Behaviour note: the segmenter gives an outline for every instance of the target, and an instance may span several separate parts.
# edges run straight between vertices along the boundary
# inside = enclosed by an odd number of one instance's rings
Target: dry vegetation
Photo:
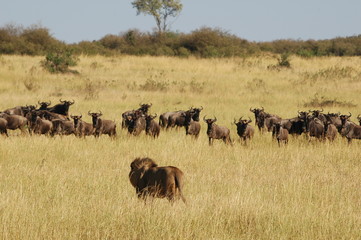
[[[104,118],[117,120],[118,135],[115,141],[108,137],[79,139],[73,136],[51,138],[43,136],[20,136],[20,132],[11,132],[10,138],[0,137],[0,239],[361,239],[361,142],[355,140],[349,147],[346,140],[339,137],[334,143],[313,141],[309,143],[304,137],[291,138],[288,146],[279,148],[269,134],[260,135],[257,129],[253,143],[246,147],[239,142],[232,120],[241,116],[254,118],[248,108],[262,106],[268,111],[286,118],[295,116],[298,110],[316,109],[322,100],[337,100],[323,107],[328,112],[353,113],[352,121],[360,112],[361,58],[291,58],[292,68],[268,70],[267,66],[277,63],[277,59],[271,56],[241,59],[214,59],[210,60],[144,57],[81,57],[77,68],[81,75],[51,75],[41,70],[39,57],[2,56],[0,60],[0,109],[35,103],[39,100],[57,102],[59,98],[76,100],[69,112],[75,114],[82,113],[89,123],[88,110],[103,111]],[[220,125],[228,126],[235,143],[233,148],[217,141],[209,148],[206,134],[206,124],[202,123],[201,135],[197,141],[185,136],[184,130],[163,132],[157,140],[144,136],[132,137],[120,128],[121,112],[135,108],[142,102],[153,102],[151,112],[159,114],[168,110],[186,109],[192,106],[204,106],[201,116],[216,116]],[[154,158],[159,165],[175,165],[185,173],[185,195],[188,205],[179,202],[172,207],[165,199],[157,199],[146,205],[138,200],[128,178],[129,166],[134,157],[147,156]]]

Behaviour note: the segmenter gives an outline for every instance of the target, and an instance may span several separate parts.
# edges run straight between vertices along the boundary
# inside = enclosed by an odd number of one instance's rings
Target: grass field
[[[52,104],[58,103],[59,99],[76,100],[70,108],[70,114],[83,114],[84,120],[90,122],[88,111],[102,111],[104,119],[113,119],[119,124],[115,141],[107,137],[79,139],[74,136],[54,137],[21,135],[18,131],[11,132],[8,138],[0,136],[0,239],[361,239],[361,142],[355,139],[350,146],[339,135],[335,142],[308,141],[304,136],[290,138],[288,146],[280,148],[268,132],[262,135],[257,130],[254,138],[248,147],[239,142],[232,119],[242,117],[255,119],[249,108],[263,106],[266,111],[287,118],[296,116],[298,110],[320,109],[321,102],[325,112],[353,113],[352,120],[361,112],[361,58],[291,58],[292,69],[269,70],[267,66],[278,63],[272,55],[242,59],[183,59],[159,57],[81,57],[77,68],[81,75],[52,75],[44,72],[40,66],[41,57],[0,56],[0,109],[52,100]],[[186,136],[184,129],[164,131],[155,140],[142,134],[138,137],[128,136],[126,131],[120,128],[121,112],[139,107],[139,103],[153,103],[150,111],[159,115],[163,112],[203,106],[202,116],[217,117],[217,124],[230,127],[234,146],[228,146],[217,140],[212,147],[208,146],[205,122],[201,123],[201,134],[198,141]],[[187,206],[180,201],[173,205],[164,199],[156,199],[146,205],[138,199],[128,179],[131,161],[136,157],[151,156],[160,166],[169,165],[178,166],[185,174],[184,194],[187,200]]]

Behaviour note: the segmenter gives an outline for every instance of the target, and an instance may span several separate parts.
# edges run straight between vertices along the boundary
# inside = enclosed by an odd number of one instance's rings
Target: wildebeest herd
[[[69,115],[69,109],[75,102],[60,99],[60,103],[50,107],[51,102],[42,102],[38,101],[38,105],[17,106],[0,112],[0,133],[8,137],[8,130],[20,129],[23,134],[32,134],[43,134],[51,136],[58,135],[73,135],[83,138],[87,136],[100,137],[103,133],[113,138],[117,135],[117,123],[113,120],[102,119],[103,113],[87,111],[93,122],[85,122],[82,115]],[[288,143],[289,135],[306,135],[309,139],[313,138],[332,141],[339,135],[346,138],[349,143],[354,139],[361,139],[361,115],[356,116],[360,124],[353,123],[350,118],[353,114],[329,113],[324,113],[323,109],[319,110],[299,111],[296,117],[287,119],[282,118],[275,114],[267,113],[262,106],[261,108],[248,109],[254,114],[255,124],[261,133],[272,132],[272,137],[277,141],[279,145]],[[197,139],[201,131],[200,114],[203,108],[192,107],[187,110],[180,111],[166,112],[159,115],[159,122],[155,121],[157,114],[153,115],[149,113],[152,104],[142,104],[137,109],[126,111],[121,115],[121,128],[126,130],[131,135],[137,136],[143,132],[156,139],[161,132],[174,128],[184,127],[186,135],[190,135]],[[179,198],[186,202],[182,193],[183,179],[183,172],[174,166],[159,167],[151,158],[135,158],[130,167],[129,180],[135,188],[138,198],[157,197],[166,198],[172,202]],[[226,144],[234,145],[230,135],[230,130],[224,126],[216,125],[217,117],[207,119],[205,115],[203,119],[207,126],[206,132],[210,146],[215,139],[223,140]],[[234,119],[233,123],[240,138],[246,145],[253,138],[255,131],[251,118],[245,119],[241,116],[238,120]]]
[[[99,137],[104,134],[115,137],[117,133],[117,123],[113,120],[103,119],[102,111],[96,112],[87,111],[92,120],[89,124],[82,119],[82,115],[69,115],[69,109],[75,102],[60,99],[60,103],[50,106],[51,102],[44,102],[38,101],[38,105],[29,105],[13,107],[0,112],[0,133],[8,136],[8,130],[14,130],[19,129],[25,134],[27,128],[30,135],[35,134],[44,134],[52,136],[57,135],[74,135],[80,137],[92,136]],[[329,113],[324,113],[323,109],[319,110],[299,111],[296,117],[287,119],[282,118],[275,114],[267,113],[262,106],[261,108],[248,109],[254,114],[255,124],[261,133],[266,132],[272,132],[272,136],[279,144],[283,143],[287,144],[289,135],[299,135],[304,134],[311,138],[333,141],[339,135],[346,137],[349,143],[354,139],[361,139],[361,118],[360,113],[357,117],[359,124],[354,123],[349,119],[353,114]],[[121,128],[127,130],[130,135],[139,136],[143,131],[148,135],[157,138],[161,131],[177,128],[184,127],[186,135],[190,135],[197,139],[200,133],[201,128],[200,119],[200,114],[203,108],[192,107],[187,110],[182,110],[163,113],[159,115],[159,122],[155,121],[156,115],[148,114],[152,104],[143,103],[136,109],[125,111],[121,116]],[[211,146],[214,139],[221,139],[227,144],[233,144],[230,134],[230,130],[224,126],[216,125],[217,118],[207,118],[204,115],[203,119],[207,126],[207,135]],[[252,122],[251,118],[247,119],[240,117],[238,120],[234,119],[234,123],[239,137],[245,144],[253,138],[255,132],[254,128],[250,123]]]

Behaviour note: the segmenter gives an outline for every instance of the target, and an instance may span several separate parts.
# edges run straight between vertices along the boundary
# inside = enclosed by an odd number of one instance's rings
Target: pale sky
[[[202,27],[219,28],[246,40],[253,41],[271,41],[281,39],[307,40],[312,39],[316,40],[359,35],[361,31],[361,0],[218,0],[181,0],[184,8],[177,19],[172,19],[171,31],[189,33]],[[143,32],[152,32],[156,25],[154,20],[151,16],[136,15],[136,11],[131,4],[132,0],[56,0],[0,0],[0,26],[2,27],[9,23],[28,27],[33,24],[38,24],[49,29],[53,37],[67,43],[77,43],[84,40],[91,41],[100,39],[108,34],[118,34],[131,29],[138,29]]]

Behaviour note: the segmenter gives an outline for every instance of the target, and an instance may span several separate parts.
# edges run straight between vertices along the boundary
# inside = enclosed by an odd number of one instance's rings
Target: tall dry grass
[[[1,239],[361,239],[361,185],[360,142],[356,140],[349,146],[346,140],[339,137],[334,143],[313,141],[309,142],[305,137],[291,138],[287,147],[278,147],[269,134],[257,134],[247,147],[239,142],[232,120],[241,116],[254,118],[248,108],[262,106],[268,111],[286,118],[295,116],[298,110],[309,110],[303,104],[311,102],[317,96],[343,103],[324,107],[324,111],[353,113],[353,121],[360,112],[361,58],[317,58],[311,59],[291,58],[292,69],[267,70],[267,66],[278,62],[271,56],[242,59],[214,59],[210,60],[143,57],[82,57],[77,68],[81,75],[53,75],[43,72],[39,64],[41,57],[1,56],[0,61],[0,110],[19,105],[34,104],[39,100],[51,100],[54,105],[59,99],[74,99],[76,103],[69,109],[72,114],[82,113],[86,121],[90,122],[87,110],[102,110],[104,118],[117,120],[118,136],[114,141],[108,137],[79,139],[73,136],[56,137],[34,136],[21,136],[18,131],[11,132],[9,138],[0,137],[0,233]],[[217,116],[219,124],[230,128],[234,146],[227,146],[217,141],[209,148],[204,122],[198,141],[185,136],[183,129],[164,132],[155,140],[144,135],[133,137],[120,128],[121,112],[135,108],[142,102],[153,102],[151,112],[159,114],[169,110],[186,109],[192,106],[204,106],[201,116]],[[165,199],[157,199],[146,205],[137,198],[128,178],[130,161],[139,156],[153,157],[159,165],[175,165],[185,173],[185,195],[189,204],[178,203],[172,206]]]

